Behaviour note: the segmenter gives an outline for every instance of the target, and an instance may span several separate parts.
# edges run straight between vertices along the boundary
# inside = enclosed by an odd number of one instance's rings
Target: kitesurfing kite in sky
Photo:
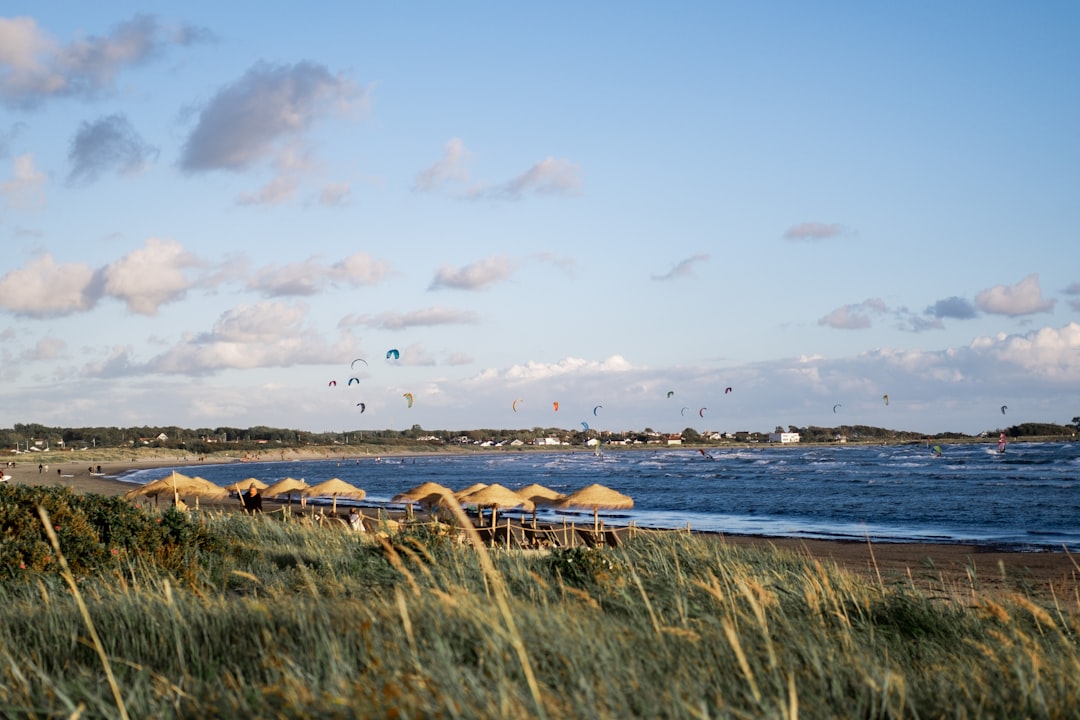
[[[559,402],[557,401],[553,401],[553,409],[556,413],[559,409]]]
[[[889,404],[889,395],[885,394],[882,399],[884,403],[887,407]]]
[[[1000,409],[1002,414],[1004,415],[1006,414],[1007,406],[1008,405],[1002,405]]]
[[[598,415],[598,410],[603,408],[603,406],[602,405],[598,405],[593,408],[593,415],[596,416]]]
[[[348,384],[350,386],[355,383],[359,383],[360,379],[359,378],[354,376],[349,379]]]
[[[362,415],[366,409],[366,404],[362,402],[358,403],[357,402],[357,407],[360,407],[360,411]]]
[[[414,398],[413,394],[410,392],[405,392],[402,397],[406,399],[408,408],[410,408],[413,406]]]
[[[398,349],[389,349],[386,354],[386,359],[400,359],[400,354]]]
[[[350,368],[355,370],[357,363],[361,363],[365,366],[369,365],[366,360],[362,358],[357,358],[352,361]]]
[[[512,404],[512,408],[514,412],[517,412],[517,408],[518,404],[522,401],[519,399],[515,399]]]
[[[668,391],[667,394],[667,398],[671,398],[675,394],[674,391]]]
[[[841,407],[842,405],[838,403],[833,406],[833,410],[832,408],[834,415],[837,411],[837,408]]]

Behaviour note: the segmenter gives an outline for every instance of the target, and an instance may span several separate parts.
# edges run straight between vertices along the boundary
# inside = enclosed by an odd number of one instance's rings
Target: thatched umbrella
[[[336,516],[336,505],[338,497],[343,497],[356,500],[362,500],[366,495],[366,491],[337,478],[333,478],[310,487],[301,493],[308,497],[332,497],[332,511]]]
[[[187,476],[174,471],[169,475],[149,483],[124,494],[129,498],[141,496],[154,497],[156,505],[158,496],[163,493],[172,493],[175,504],[181,496],[195,497],[197,506],[199,497],[206,497],[221,498],[227,495],[227,490],[202,478]]]
[[[310,487],[301,479],[299,480],[289,477],[269,486],[263,490],[263,495],[267,497],[278,497],[283,495],[287,496],[289,505],[291,505],[291,498],[293,493],[301,493]]]
[[[460,501],[464,497],[472,493],[485,488],[488,487],[488,484],[478,482],[454,493],[454,497]]]
[[[533,525],[535,528],[536,520],[536,508],[543,505],[553,505],[567,497],[563,494],[539,484],[534,483],[514,491],[521,497],[534,503],[533,518]]]
[[[488,486],[461,498],[462,503],[474,503],[480,507],[492,507],[492,528],[496,526],[496,512],[498,507],[509,508],[521,507],[528,511],[533,511],[535,507],[532,501],[523,498],[513,491],[500,484],[496,483]]]
[[[594,513],[594,530],[599,531],[598,510],[602,508],[607,509],[628,509],[633,507],[633,500],[628,496],[599,484],[592,484],[571,494],[561,501],[555,503],[555,507],[566,508],[577,508],[592,509]]]
[[[453,491],[443,485],[429,481],[392,497],[392,502],[407,503],[417,503],[429,511],[447,496],[453,497]]]

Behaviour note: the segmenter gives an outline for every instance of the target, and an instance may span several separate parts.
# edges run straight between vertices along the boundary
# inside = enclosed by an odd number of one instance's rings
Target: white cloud
[[[1012,286],[998,285],[978,293],[975,299],[975,305],[984,312],[1012,316],[1028,315],[1052,310],[1056,302],[1054,299],[1043,299],[1037,273],[1028,276]]]
[[[125,302],[130,312],[145,315],[155,315],[160,305],[182,299],[193,283],[184,273],[182,269],[194,267],[200,264],[197,258],[186,252],[181,244],[174,241],[150,238],[143,247],[112,263],[103,270],[103,290],[105,294]]]
[[[116,25],[105,37],[87,36],[65,45],[59,43],[38,27],[36,21],[29,17],[0,18],[0,101],[11,107],[32,108],[49,99],[61,97],[93,98],[111,89],[117,75],[125,68],[139,65],[154,57],[169,45],[184,45],[207,38],[206,31],[189,26],[169,26],[161,24],[151,16],[138,15],[130,20]]]
[[[440,307],[431,307],[421,310],[405,313],[390,311],[372,315],[349,314],[339,322],[339,327],[348,327],[363,326],[388,330],[401,330],[413,327],[471,324],[478,323],[478,316],[472,312]]]
[[[144,371],[171,374],[206,374],[228,369],[244,369],[316,364],[331,364],[340,362],[341,358],[354,356],[355,350],[347,337],[334,344],[328,343],[312,328],[307,325],[308,308],[302,304],[290,305],[278,302],[263,302],[253,305],[242,305],[223,313],[210,332],[186,337],[183,341],[151,360],[142,367]]]
[[[548,157],[536,164],[520,175],[500,185],[471,191],[473,197],[512,199],[519,199],[529,194],[569,196],[579,195],[583,186],[580,167],[567,160]]]
[[[445,147],[444,155],[430,167],[418,174],[414,186],[415,191],[432,192],[440,190],[448,184],[468,183],[470,176],[468,165],[472,155],[467,149],[460,138],[452,138]]]
[[[291,65],[256,64],[238,80],[220,90],[204,107],[184,146],[181,162],[182,168],[189,171],[223,170],[242,171],[272,159],[283,152],[292,152],[294,142],[303,138],[313,125],[330,112],[349,109],[366,102],[366,93],[345,75],[333,75],[325,66],[307,62]]]
[[[19,358],[20,362],[48,361],[62,357],[67,348],[67,344],[64,340],[57,338],[42,338],[36,343],[32,349],[26,352]]]
[[[429,286],[429,290],[447,288],[469,290],[478,290],[487,288],[510,277],[517,268],[517,263],[504,256],[494,256],[458,269],[446,266],[439,270]]]
[[[871,319],[862,312],[863,306],[857,304],[841,306],[818,320],[819,325],[840,329],[863,329],[871,327]]]
[[[331,278],[355,286],[368,286],[378,284],[390,273],[390,266],[387,262],[376,259],[364,252],[357,252],[336,263],[331,267],[330,274]]]
[[[269,266],[258,270],[247,282],[248,288],[272,297],[285,296],[310,296],[322,291],[331,283],[340,283],[355,287],[378,284],[389,272],[389,264],[361,252],[352,255],[330,266],[325,265],[314,258],[281,266]]]
[[[707,262],[711,257],[707,254],[697,254],[680,261],[665,274],[650,276],[654,280],[665,281],[680,277],[694,276],[694,267],[700,263]]]
[[[44,204],[43,188],[46,177],[44,173],[35,167],[33,154],[25,154],[15,158],[13,162],[13,175],[11,179],[0,183],[0,193],[9,207],[23,209],[35,209]]]
[[[0,278],[0,306],[16,315],[38,318],[56,317],[84,311],[93,307],[95,300],[89,290],[95,271],[83,264],[71,264],[57,265],[50,254],[44,254],[31,261],[23,268],[11,271]]]

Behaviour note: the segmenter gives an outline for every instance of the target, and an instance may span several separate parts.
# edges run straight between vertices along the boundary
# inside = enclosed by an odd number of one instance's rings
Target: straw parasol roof
[[[262,491],[264,496],[269,497],[279,497],[283,495],[287,496],[289,504],[291,504],[292,493],[300,494],[309,487],[302,479],[298,480],[290,477],[288,477],[269,486]]]
[[[535,527],[537,515],[536,507],[547,505],[552,505],[567,497],[563,494],[539,484],[534,483],[514,491],[520,496],[533,502],[535,506],[533,512],[533,526]]]
[[[521,497],[529,500],[538,505],[549,505],[565,498],[565,495],[542,485],[534,483],[514,491]]]
[[[488,484],[478,482],[454,493],[454,497],[461,501],[461,499],[470,494],[477,491],[488,487]]]
[[[566,508],[577,508],[592,509],[594,513],[594,526],[599,528],[598,509],[628,509],[633,507],[633,499],[608,487],[598,484],[592,484],[571,494],[561,501],[555,503],[555,507]]]
[[[181,497],[195,497],[197,506],[199,497],[206,497],[220,499],[228,495],[228,491],[224,488],[218,486],[203,478],[186,476],[178,472],[174,471],[167,476],[151,482],[125,493],[125,497],[131,498],[141,496],[154,497],[156,502],[159,495],[166,493],[173,494],[174,502]]]
[[[331,497],[333,501],[332,512],[336,513],[336,505],[338,497],[343,497],[356,500],[362,500],[366,495],[366,491],[350,484],[338,478],[333,478],[303,490],[302,494],[308,497]]]
[[[509,508],[521,507],[528,511],[533,511],[535,507],[532,501],[524,498],[501,484],[496,483],[485,487],[461,498],[462,503],[474,503],[482,507],[489,507],[493,508],[492,517],[492,527],[496,522],[496,511],[498,507]]]
[[[392,497],[392,502],[417,503],[426,508],[430,509],[448,496],[453,497],[453,491],[443,485],[429,481]]]

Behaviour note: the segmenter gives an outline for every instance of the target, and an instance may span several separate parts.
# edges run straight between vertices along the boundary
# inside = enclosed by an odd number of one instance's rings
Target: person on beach
[[[360,515],[357,510],[354,508],[349,511],[348,519],[349,525],[352,530],[356,532],[362,533],[366,532]]]
[[[256,485],[252,483],[247,493],[243,494],[241,497],[242,504],[245,510],[253,513],[257,512],[261,513],[263,511],[262,504],[262,497],[259,493]]]

